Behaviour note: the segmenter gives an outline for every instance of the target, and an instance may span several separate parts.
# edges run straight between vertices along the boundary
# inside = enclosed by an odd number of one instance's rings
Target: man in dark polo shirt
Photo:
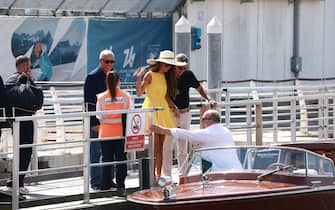
[[[180,117],[178,118],[175,117],[175,121],[178,128],[190,129],[191,121],[192,117],[190,111],[190,101],[189,92],[190,88],[195,88],[203,98],[207,100],[211,106],[216,106],[216,101],[210,98],[206,91],[195,76],[192,71],[188,70],[188,66],[184,66],[182,67],[176,67],[176,72],[178,83],[178,89],[179,93],[174,101],[175,104],[178,108],[180,113]],[[178,159],[178,168],[180,174],[185,175],[186,172],[188,148],[188,143],[187,139],[180,139],[177,141],[178,149],[177,157]],[[185,54],[181,53],[176,56],[176,60],[179,62],[184,62],[188,63],[188,58]]]

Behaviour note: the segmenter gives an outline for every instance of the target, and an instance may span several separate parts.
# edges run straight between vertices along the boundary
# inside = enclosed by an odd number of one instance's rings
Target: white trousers
[[[166,176],[171,176],[172,167],[173,151],[174,145],[173,147],[173,142],[174,140],[172,136],[166,135],[165,138],[163,146],[163,157],[162,170],[162,174]],[[188,141],[187,139],[183,139],[179,138],[181,139],[176,139],[177,143],[177,151],[178,169],[180,174],[182,175],[186,175],[187,166],[188,146]],[[185,129],[190,129],[191,119],[191,112],[180,113],[180,118],[175,118],[175,122],[177,127]]]
[[[163,154],[162,159],[163,157],[162,164],[162,175],[165,176],[170,176],[171,178],[172,168],[173,148],[173,137],[169,135],[165,135],[165,137],[163,147]]]

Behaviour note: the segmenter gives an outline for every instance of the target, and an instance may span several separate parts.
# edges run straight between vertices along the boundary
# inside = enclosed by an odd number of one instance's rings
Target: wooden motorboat
[[[201,209],[205,210],[216,209],[241,210],[239,209],[258,210],[293,210],[302,209],[331,210],[335,209],[335,188],[334,163],[332,159],[327,157],[322,151],[332,154],[327,148],[323,150],[317,146],[311,147],[299,145],[275,146],[264,147],[252,146],[213,148],[200,149],[195,151],[189,165],[188,175],[180,178],[178,186],[167,182],[168,178],[164,177],[160,178],[160,187],[135,192],[127,197],[128,201],[136,204],[142,209]],[[308,150],[309,147],[316,148],[319,153]],[[334,147],[327,147],[335,149],[335,143],[330,142]]]

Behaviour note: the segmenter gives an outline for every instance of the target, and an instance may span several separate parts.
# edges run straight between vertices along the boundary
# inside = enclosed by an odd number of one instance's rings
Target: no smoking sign
[[[125,152],[133,151],[137,151],[144,150],[144,145],[145,125],[145,121],[146,123],[145,117],[146,117],[145,113],[128,113],[127,118],[126,134],[125,147]]]
[[[131,122],[131,129],[133,134],[137,134],[139,133],[142,126],[141,115],[137,114],[135,114],[132,119]]]

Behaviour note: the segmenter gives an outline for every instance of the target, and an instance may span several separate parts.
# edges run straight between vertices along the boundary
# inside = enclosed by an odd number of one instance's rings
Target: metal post
[[[252,145],[252,131],[251,127],[252,121],[252,109],[251,111],[252,107],[251,104],[248,103],[246,109],[247,114],[246,118],[247,128],[247,145]]]
[[[55,119],[56,123],[56,132],[57,136],[56,140],[57,142],[62,141],[66,141],[66,135],[65,129],[64,122],[63,118],[57,118]],[[60,103],[56,101],[59,101],[55,87],[51,87],[50,90],[52,99],[55,103],[53,104],[55,112],[60,115],[62,114],[62,111]],[[64,153],[66,153],[66,147],[64,150]]]
[[[32,146],[32,152],[31,165],[31,169],[35,171],[35,170],[37,171],[32,173],[35,175],[38,175],[38,160],[37,147],[35,145],[37,142],[37,136],[38,134],[37,129],[38,131],[37,126],[37,121],[35,120],[33,120],[34,133],[33,138],[33,142],[34,146]]]
[[[333,102],[332,107],[332,112],[333,110],[332,117],[333,124],[332,122],[332,124],[333,128],[332,126],[333,130],[333,139],[335,136],[335,97],[332,98],[332,104]]]
[[[323,136],[324,128],[324,122],[323,118],[324,110],[323,112],[324,106],[324,102],[322,94],[320,97],[319,95],[318,102],[319,106],[318,113],[318,120],[319,124],[318,135],[319,133],[318,137],[319,139],[323,139],[324,135]]]
[[[90,196],[89,191],[89,187],[90,167],[90,116],[87,116],[83,118],[83,127],[84,131],[83,134],[83,138],[85,141],[83,145],[83,164],[84,162],[83,174],[84,180],[83,178],[84,184],[83,182],[84,198],[84,203],[89,203]]]
[[[221,81],[219,81],[217,85],[217,86],[219,89],[219,90],[215,92],[216,96],[216,97],[215,99],[218,104],[221,104],[222,98],[222,93],[221,89],[222,91],[221,85]],[[220,114],[221,116],[222,112],[221,114],[222,110],[222,106],[217,106],[216,109]]]
[[[293,98],[291,100],[291,118],[290,116],[291,122],[291,141],[292,143],[296,142],[296,100],[297,99]]]
[[[150,187],[150,159],[146,158],[142,158],[140,161],[139,174],[140,188],[141,190],[145,189],[149,189]]]
[[[300,82],[299,80],[295,80],[295,86],[297,94],[298,95],[300,99],[299,100],[300,120],[300,132],[304,134],[308,134],[308,116],[307,111],[305,98],[302,96],[304,96],[304,92],[303,92],[302,88],[299,88]]]
[[[252,91],[251,90],[251,94],[253,98],[253,100],[259,100],[259,95],[256,89],[256,85],[255,81],[250,81],[250,87]]]
[[[2,159],[4,159],[8,160],[8,155],[9,157],[8,150],[9,152],[8,146],[8,142],[13,142],[12,129],[10,128],[1,128],[1,141],[0,139],[2,146],[2,151],[1,150],[0,153],[2,152],[1,156]]]
[[[228,91],[228,90],[228,89],[224,91],[226,91],[225,98],[225,123],[228,128],[230,125],[230,104],[229,106],[230,100],[230,95]]]
[[[299,0],[294,0],[293,3],[293,43],[292,47],[293,47],[292,51],[291,64],[291,72],[296,76],[294,77],[298,77],[299,73],[302,69],[302,58],[299,53],[299,45],[300,41],[299,37],[300,33],[300,13],[301,1]]]
[[[20,147],[20,122],[18,121],[14,121],[13,124],[13,154],[12,183],[12,210],[16,210],[19,209],[19,169]]]
[[[215,89],[217,85],[221,80],[222,70],[222,26],[218,19],[215,17],[213,17],[207,26],[207,54],[208,82],[208,89]],[[211,93],[213,94],[208,94],[213,98],[215,98],[215,93]]]
[[[262,119],[262,106],[259,102],[259,104],[256,104],[255,117],[256,115],[256,145],[262,145],[263,143],[263,136]]]
[[[326,94],[325,86],[323,89],[324,91],[322,92],[324,104],[323,114],[324,128],[324,136],[323,134],[324,139],[328,139],[328,135],[329,135],[328,131],[329,123],[328,116],[329,118],[328,103],[328,97],[324,94]]]
[[[127,153],[128,157],[128,160],[135,160],[136,158],[136,151],[131,151]],[[134,164],[130,164],[132,165],[128,166],[129,171],[130,170],[134,170],[135,169],[135,165]]]
[[[273,102],[273,139],[274,143],[277,143],[278,141],[278,100],[277,102],[278,96],[277,89],[274,90],[273,99],[274,99]]]
[[[150,186],[153,186],[154,182],[154,150],[155,145],[154,144],[153,133],[152,133],[147,137],[149,137],[148,141],[149,141],[148,153],[149,161],[149,177]],[[153,121],[153,112],[150,112],[149,117],[150,118],[149,121],[150,122],[149,124],[151,125]]]
[[[191,44],[191,25],[187,19],[183,16],[177,21],[177,22],[175,25],[175,50],[176,54],[180,53],[184,53],[186,55],[190,58]]]

